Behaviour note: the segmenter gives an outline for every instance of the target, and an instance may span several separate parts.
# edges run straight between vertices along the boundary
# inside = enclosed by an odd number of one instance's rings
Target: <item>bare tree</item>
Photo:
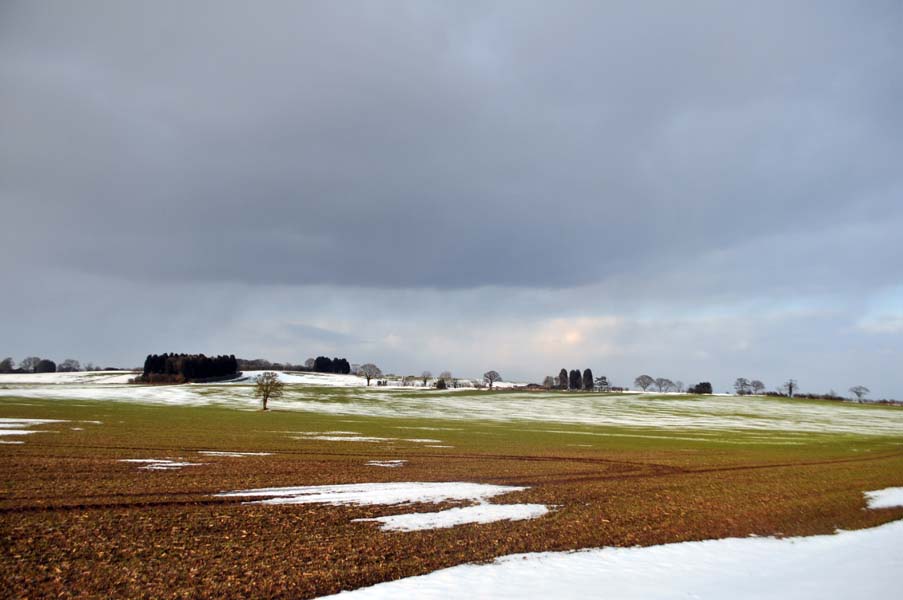
[[[307,359],[306,359],[304,364],[305,368],[309,369],[313,369],[315,365],[315,359],[313,358],[309,358]]]
[[[380,377],[382,374],[381,370],[375,365],[371,363],[367,363],[362,365],[358,368],[358,374],[366,378],[367,382],[367,386],[369,386],[372,378],[376,377]]]
[[[682,381],[678,380],[679,381],[674,382],[674,388],[676,392],[683,393],[685,390],[685,385]]]
[[[654,382],[656,387],[659,392],[663,392],[670,391],[674,387],[674,383],[670,379],[666,378],[656,378]]]
[[[447,386],[453,379],[451,371],[445,370],[440,373],[438,377],[439,379],[444,381]]]
[[[736,394],[740,395],[744,395],[749,394],[751,389],[751,385],[748,379],[740,377],[735,380],[734,387]]]
[[[81,366],[78,360],[72,359],[66,359],[60,363],[57,368],[57,372],[76,372],[81,371]]]
[[[279,380],[277,373],[271,371],[267,371],[255,377],[255,397],[261,398],[262,404],[262,410],[267,410],[267,404],[270,399],[277,399],[283,396],[284,390],[284,386],[283,382]]]
[[[556,386],[556,382],[554,376],[546,376],[543,382],[542,386],[548,390],[552,389]]]
[[[428,380],[432,377],[432,373],[428,370],[421,373],[421,377],[423,384],[424,388],[427,384]]]
[[[494,383],[502,380],[500,375],[497,371],[491,370],[483,374],[483,381],[489,384],[490,391],[493,387]]]
[[[0,373],[8,373],[13,371],[14,367],[14,361],[12,357],[8,357],[0,361]]]
[[[34,356],[30,356],[32,357],[27,357],[21,361],[20,365],[19,365],[22,370],[29,372],[35,372],[36,369],[41,360],[40,357]]]
[[[749,383],[753,393],[757,395],[761,394],[765,389],[765,385],[762,381],[758,380],[753,380]]]
[[[600,389],[600,391],[609,391],[610,385],[608,381],[606,376],[601,376],[596,378],[594,383],[596,388]]]
[[[870,390],[866,386],[859,385],[852,387],[848,390],[856,396],[857,400],[861,402],[864,397],[870,393]]]
[[[655,379],[648,375],[641,375],[636,378],[634,382],[635,385],[645,391],[651,386],[655,383]]]
[[[790,397],[793,397],[794,392],[798,390],[798,385],[797,381],[793,379],[789,379],[788,381],[784,383],[781,389]]]

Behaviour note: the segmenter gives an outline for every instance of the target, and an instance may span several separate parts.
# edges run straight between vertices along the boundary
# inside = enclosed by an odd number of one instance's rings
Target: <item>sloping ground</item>
[[[125,384],[139,373],[131,371],[88,371],[82,372],[32,373],[0,373],[0,387],[8,385],[21,384],[47,385],[74,384]]]
[[[849,403],[782,399],[756,397],[631,394],[627,395],[548,392],[544,393],[470,390],[439,391],[346,386],[341,382],[359,379],[353,375],[282,375],[287,381],[285,398],[270,402],[271,408],[350,416],[460,420],[520,421],[539,425],[550,423],[589,426],[612,426],[645,429],[718,431],[759,431],[768,436],[781,432],[814,433],[843,433],[869,435],[903,435],[903,410],[897,407],[866,406]],[[100,384],[58,385],[2,385],[5,376],[0,376],[0,394],[28,398],[113,400],[154,404],[197,406],[220,405],[256,411],[258,404],[250,384],[230,383],[154,386]],[[309,382],[331,380],[335,385],[316,387]]]
[[[441,414],[447,394],[360,393],[356,390],[302,388],[291,392],[299,401],[395,415],[390,417],[328,412],[234,410],[235,398],[217,399],[219,393],[249,393],[250,387],[237,385],[154,388],[200,390],[205,407],[83,400],[67,402],[31,397],[0,397],[0,416],[33,431],[22,444],[0,446],[0,587],[10,597],[311,598],[518,553],[659,545],[698,540],[758,536],[805,536],[874,527],[903,517],[903,508],[866,509],[865,491],[903,486],[903,440],[892,417],[876,435],[876,417],[894,409],[803,402],[798,413],[792,405],[747,399],[745,409],[791,425],[810,413],[819,432],[749,429],[681,429],[678,423],[696,423],[686,408],[696,401],[645,397],[650,416],[642,420],[642,407],[612,396],[610,405],[582,395],[473,394],[449,411],[455,418],[409,417],[405,413]],[[248,503],[262,498],[218,495],[229,491],[300,488],[386,483],[407,487],[408,482],[463,483],[519,488],[488,500],[461,496],[392,505]],[[527,519],[486,522],[478,507],[547,506]],[[561,418],[612,420],[620,410],[640,426],[563,424]],[[405,514],[418,525],[411,531],[382,528]],[[717,417],[741,423],[745,416],[719,413],[713,408],[699,418],[707,424]],[[492,405],[524,411],[531,420],[507,418]],[[443,514],[439,529],[419,529],[420,523],[433,523]],[[467,420],[462,412],[471,408],[485,419]]]
[[[126,384],[141,372],[127,371],[93,371],[87,372],[32,373],[0,373],[0,388],[16,385],[71,385],[75,384],[94,385]],[[356,388],[367,387],[366,378],[357,375],[308,372],[294,372],[276,371],[281,382],[288,384],[321,387]],[[422,380],[412,380],[408,386],[402,386],[399,378],[377,378],[371,380],[371,387],[377,387],[376,383],[377,379],[382,379],[387,382],[387,386],[377,386],[383,389],[417,390],[421,388]],[[211,385],[252,384],[255,378],[266,371],[244,371],[232,380],[218,382]],[[505,389],[521,384],[514,382],[496,382],[494,388]],[[471,385],[470,380],[462,380],[461,389],[468,389]]]

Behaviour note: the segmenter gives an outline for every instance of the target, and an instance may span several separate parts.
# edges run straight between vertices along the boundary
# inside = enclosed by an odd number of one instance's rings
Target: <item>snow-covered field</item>
[[[48,385],[87,384],[109,385],[114,384],[125,384],[141,373],[132,371],[91,371],[86,372],[33,373],[20,373],[0,374],[0,386],[7,384]],[[348,388],[367,387],[366,378],[350,374],[280,372],[276,374],[282,383],[324,387]],[[409,380],[408,385],[403,387],[399,378],[381,379],[386,382],[386,386],[377,386],[377,378],[371,381],[370,387],[378,387],[382,389],[422,390],[432,388],[435,380],[430,380],[429,385],[424,387],[421,380]],[[216,383],[220,385],[250,384],[265,371],[245,371],[234,379]],[[516,382],[496,382],[493,386],[497,389],[506,389],[523,384]],[[459,390],[472,389],[474,380],[461,379]]]
[[[139,373],[130,371],[92,371],[88,372],[29,373],[8,373],[0,374],[0,386],[8,384],[38,384],[49,385],[72,384],[126,384]]]
[[[464,565],[330,596],[344,600],[371,600],[404,598],[466,600],[477,598],[509,599],[542,598],[585,600],[589,598],[721,600],[727,598],[789,600],[855,599],[868,598],[887,600],[898,596],[903,587],[903,521],[896,521],[876,528],[801,538],[737,538],[630,548],[614,548],[558,553],[552,552],[507,556],[485,565]],[[897,506],[903,501],[903,488],[869,493],[886,498],[893,496]]]
[[[804,433],[845,433],[867,435],[903,435],[903,410],[896,408],[866,407],[844,403],[810,402],[727,396],[688,397],[676,395],[665,398],[639,394],[609,395],[530,392],[495,393],[490,397],[480,390],[427,391],[414,388],[392,389],[362,386],[360,378],[348,375],[303,374],[283,376],[287,384],[284,398],[269,402],[273,409],[306,411],[337,415],[533,423],[534,428],[542,423],[564,423],[576,425],[633,427],[646,429],[762,432],[763,442],[776,443],[775,432]],[[147,386],[112,383],[113,379],[124,375],[56,373],[29,384],[22,383],[20,375],[0,375],[0,395],[33,398],[85,400],[110,400],[169,405],[220,405],[249,410],[259,408],[250,386],[233,383],[198,384],[169,386]],[[101,382],[69,381],[72,375],[109,377]],[[795,440],[788,438],[783,443],[793,444]]]

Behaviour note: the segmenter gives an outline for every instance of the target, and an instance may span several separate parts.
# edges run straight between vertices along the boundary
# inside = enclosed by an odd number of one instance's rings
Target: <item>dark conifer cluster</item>
[[[330,358],[322,356],[318,356],[314,361],[313,371],[317,372],[326,373],[349,374],[351,373],[351,364],[344,358]]]
[[[693,394],[713,394],[713,388],[711,382],[701,382],[693,386],[690,386],[687,390],[688,393]]]
[[[142,381],[148,383],[179,383],[184,382],[206,380],[234,375],[238,372],[238,364],[234,355],[223,355],[212,357],[208,357],[202,354],[181,354],[170,353],[158,355],[154,354],[147,356],[144,365]]]

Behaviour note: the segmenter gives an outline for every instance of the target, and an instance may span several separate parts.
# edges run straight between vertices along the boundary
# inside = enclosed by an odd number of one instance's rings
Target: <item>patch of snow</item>
[[[537,518],[547,514],[550,510],[543,504],[517,504],[505,505],[484,503],[476,506],[449,509],[443,511],[428,513],[414,513],[362,519],[355,519],[356,522],[373,521],[383,523],[381,530],[404,531],[411,531],[452,527],[464,524],[482,524],[504,520],[516,521]]]
[[[873,509],[903,507],[903,487],[895,487],[874,491],[869,491],[864,493],[868,504],[868,508]]]
[[[402,441],[404,441],[427,444],[440,443],[443,441],[437,439],[417,438],[403,438]]]
[[[495,496],[525,489],[525,487],[507,486],[461,482],[393,482],[387,483],[342,484],[336,485],[263,488],[218,493],[219,497],[260,497],[265,499],[254,502],[265,504],[302,504],[319,503],[335,505],[392,505],[408,503],[437,503],[449,501],[469,501],[484,502]]]
[[[27,430],[26,428],[39,425],[68,422],[66,420],[50,419],[35,419],[13,418],[6,417],[0,419],[0,437],[29,435],[37,433],[58,433],[44,430]],[[7,443],[23,444],[22,441],[8,442]]]
[[[486,565],[463,565],[331,596],[346,600],[369,600],[401,598],[471,600],[475,597],[501,599],[544,598],[583,600],[589,598],[722,600],[726,598],[738,599],[811,600],[830,598],[869,598],[886,599],[897,597],[903,585],[903,521],[896,521],[876,528],[809,537],[785,538],[738,538],[669,544],[649,547],[611,548],[574,552],[551,552],[506,556]]]
[[[29,427],[35,425],[40,425],[54,423],[60,423],[67,422],[66,420],[50,419],[34,419],[12,418],[0,418],[0,427],[12,429],[19,429]]]
[[[308,435],[301,437],[296,437],[293,439],[306,440],[337,441],[356,442],[361,442],[372,443],[388,441],[394,441],[395,438],[372,437],[364,436],[336,436],[314,435]]]
[[[346,431],[330,431],[326,432],[300,432],[292,439],[307,440],[334,441],[365,442],[370,443],[388,441],[395,441],[397,438],[390,438],[367,436],[360,435],[356,432]]]
[[[225,457],[237,457],[260,456],[271,456],[273,453],[263,452],[249,452],[227,451],[199,451],[198,453],[203,455]]]
[[[426,447],[435,448],[454,448],[454,446],[450,445],[426,445]]]
[[[84,428],[80,427],[71,427],[73,428],[69,428],[73,431],[84,431]]]
[[[145,464],[139,469],[148,470],[177,470],[189,466],[200,466],[206,463],[195,463],[184,461],[175,461],[168,459],[120,459],[119,462],[134,463]]]
[[[19,444],[24,444],[24,442],[22,441],[8,441],[0,440],[0,444],[8,445]]]
[[[436,427],[424,426],[398,426],[394,429],[415,430],[440,431],[463,431],[462,428]]]
[[[407,463],[407,460],[371,460],[364,464],[367,466],[371,466],[391,468],[395,468],[400,467]]]

